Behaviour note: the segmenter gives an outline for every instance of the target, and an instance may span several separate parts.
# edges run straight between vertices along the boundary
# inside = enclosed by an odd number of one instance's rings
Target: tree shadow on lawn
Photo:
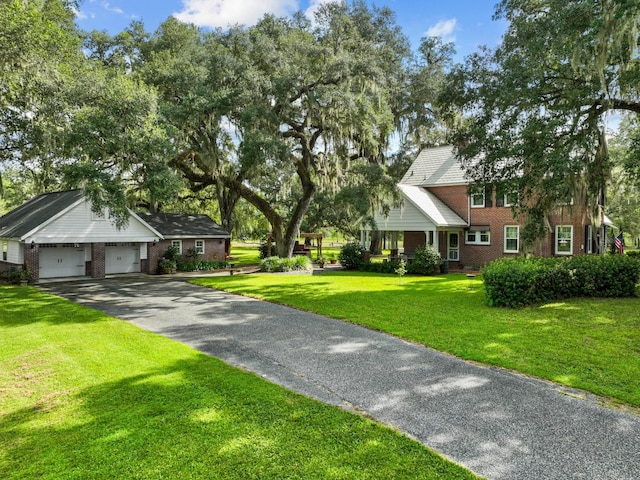
[[[343,295],[367,295],[373,298],[392,298],[396,296],[427,295],[435,297],[445,294],[462,294],[483,297],[484,291],[481,280],[476,278],[472,283],[465,275],[456,274],[432,276],[410,276],[400,277],[395,275],[354,272],[330,272],[318,276],[292,275],[282,276],[267,274],[259,274],[264,278],[270,278],[269,282],[254,283],[253,275],[199,279],[191,282],[196,284],[243,294],[273,299],[279,296],[298,297],[305,299],[329,299]],[[342,277],[351,279],[342,288],[339,279]],[[332,277],[338,281],[324,280],[328,277]]]
[[[397,277],[389,276],[386,285],[373,290],[353,291],[339,291],[321,284],[308,283],[293,285],[274,280],[272,285],[247,286],[245,292],[258,294],[264,298],[382,331],[467,359],[503,367],[619,399],[634,405],[640,405],[640,390],[634,378],[639,372],[637,307],[640,303],[639,298],[609,299],[573,299],[518,309],[497,308],[486,306],[484,290],[476,277],[474,288],[469,288],[470,281],[463,275],[445,275],[397,284]],[[241,288],[250,279],[238,279],[233,288]]]
[[[356,475],[383,478],[415,478],[417,471],[427,479],[442,470],[444,461],[392,431],[367,420],[287,391],[245,372],[234,369],[217,360],[194,353],[191,357],[175,361],[158,370],[137,373],[135,364],[129,375],[115,381],[92,385],[75,392],[62,392],[58,395],[34,400],[30,406],[0,416],[0,477],[5,478],[254,478],[346,478]],[[452,466],[453,478],[474,478],[462,469]]]
[[[10,286],[0,286],[0,327],[6,327],[23,326],[30,323],[44,322],[50,324],[77,323],[86,323],[104,320],[107,316],[96,315],[95,311],[89,311],[73,303],[59,297],[43,293],[32,287]]]

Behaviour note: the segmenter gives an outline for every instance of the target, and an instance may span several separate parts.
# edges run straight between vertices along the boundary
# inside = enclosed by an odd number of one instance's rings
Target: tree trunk
[[[373,230],[371,233],[371,240],[369,250],[372,255],[382,255],[382,231],[378,230]]]
[[[315,185],[308,183],[303,186],[303,194],[298,202],[291,218],[289,221],[285,230],[284,220],[275,210],[268,201],[258,195],[252,190],[241,182],[235,179],[226,179],[226,185],[237,192],[240,196],[257,208],[265,217],[269,222],[272,228],[272,237],[275,243],[277,255],[282,258],[289,258],[292,256],[295,243],[302,221],[308,209],[313,195],[315,191]]]
[[[216,192],[220,211],[222,227],[231,235],[233,228],[233,212],[237,203],[240,198],[239,192],[223,185],[219,182],[216,182]]]

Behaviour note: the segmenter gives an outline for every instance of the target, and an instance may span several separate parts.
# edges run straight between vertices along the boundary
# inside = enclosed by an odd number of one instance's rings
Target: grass
[[[362,417],[295,394],[178,343],[140,329],[132,325],[29,287],[0,286],[0,457],[0,479],[120,478],[133,479],[348,479],[391,478],[398,479],[470,479],[476,477],[397,432]]]
[[[337,272],[318,275],[255,275],[201,279],[195,280],[199,284],[252,296],[345,320],[402,337],[466,359],[510,369],[595,393],[637,407],[640,403],[640,299],[576,299],[516,310],[491,308],[486,305],[480,278],[473,279],[473,290],[467,277],[461,274],[427,277],[406,276],[401,281],[397,276],[360,273]]]
[[[231,248],[231,255],[233,259],[231,262],[238,266],[256,265],[260,263],[259,252],[258,248],[260,244],[254,243],[241,243],[233,242]],[[324,246],[323,244],[322,253],[323,257],[329,258],[333,253],[337,259],[341,246]],[[312,247],[312,260],[316,261],[317,251],[315,246]]]

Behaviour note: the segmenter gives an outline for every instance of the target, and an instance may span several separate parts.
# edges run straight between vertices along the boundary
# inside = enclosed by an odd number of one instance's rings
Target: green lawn
[[[197,352],[188,347],[30,287],[0,286],[0,479],[74,479],[97,478],[147,479],[416,479],[466,479],[477,478],[397,432],[359,416],[320,403],[291,392]]]
[[[200,284],[244,294],[342,319],[399,336],[463,358],[511,369],[589,391],[638,407],[640,400],[640,299],[576,299],[516,310],[486,307],[481,279],[473,279],[473,290],[465,275],[457,274],[428,277],[405,277],[400,281],[398,276],[361,273],[338,272],[319,275],[276,275],[260,274],[195,280]]]
[[[259,252],[257,243],[244,243],[234,242],[231,246],[231,255],[233,259],[232,262],[237,266],[255,265],[260,263]],[[333,254],[337,258],[341,247],[337,246],[328,246],[323,246],[322,251],[323,257],[328,258]],[[317,251],[315,245],[311,250],[313,260],[317,259]]]

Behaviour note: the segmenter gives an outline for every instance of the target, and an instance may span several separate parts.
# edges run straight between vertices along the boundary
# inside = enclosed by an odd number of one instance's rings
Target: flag
[[[621,231],[615,238],[614,240],[615,246],[618,250],[620,254],[624,254],[624,243],[623,234]]]

